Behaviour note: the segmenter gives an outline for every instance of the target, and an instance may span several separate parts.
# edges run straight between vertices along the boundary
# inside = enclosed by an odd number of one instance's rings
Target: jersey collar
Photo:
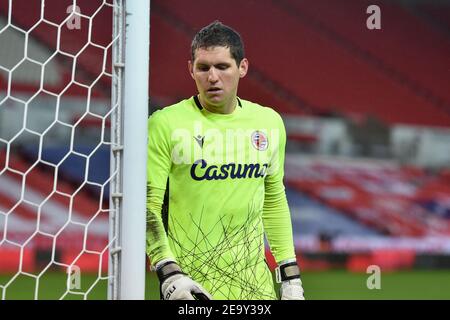
[[[193,97],[194,99],[194,101],[198,109],[201,110],[203,109],[203,107],[200,102],[198,96],[199,95],[197,95]],[[237,97],[238,105],[241,109],[242,108],[242,104],[240,99],[238,98],[240,97]]]

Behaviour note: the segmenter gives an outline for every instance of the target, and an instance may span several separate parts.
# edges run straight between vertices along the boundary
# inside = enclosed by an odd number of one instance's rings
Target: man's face
[[[189,71],[196,84],[198,91],[204,102],[211,106],[217,107],[221,107],[233,100],[237,93],[239,79],[246,75],[248,68],[248,61],[244,58],[238,67],[236,61],[232,58],[229,47],[216,46],[208,48],[200,48],[195,51],[195,61],[189,61]]]

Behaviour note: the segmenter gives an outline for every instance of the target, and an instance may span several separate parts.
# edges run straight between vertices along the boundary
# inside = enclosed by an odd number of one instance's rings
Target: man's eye
[[[228,65],[219,65],[216,67],[220,70],[226,70],[228,67]]]
[[[209,70],[209,67],[205,66],[198,66],[197,69],[202,72],[205,72]]]

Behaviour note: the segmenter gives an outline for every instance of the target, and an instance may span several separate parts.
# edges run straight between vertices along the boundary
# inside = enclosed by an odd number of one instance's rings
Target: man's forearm
[[[265,232],[267,236],[272,253],[277,261],[287,260],[295,257],[295,253],[293,241],[292,227],[290,213],[282,181],[274,184],[268,183],[266,186],[265,198],[263,212],[263,220]]]
[[[146,232],[147,254],[153,266],[160,260],[174,257],[169,245],[166,230],[165,230],[161,215],[161,211],[164,198],[165,189],[152,188],[148,187],[147,198]]]

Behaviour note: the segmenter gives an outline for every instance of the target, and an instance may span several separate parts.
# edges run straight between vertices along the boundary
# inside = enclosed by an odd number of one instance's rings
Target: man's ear
[[[193,79],[194,79],[193,68],[193,64],[191,60],[189,60],[188,63],[188,69],[190,74]]]
[[[243,58],[241,62],[240,61],[239,70],[240,78],[243,78],[247,74],[249,66],[249,62],[248,59],[244,58]]]

